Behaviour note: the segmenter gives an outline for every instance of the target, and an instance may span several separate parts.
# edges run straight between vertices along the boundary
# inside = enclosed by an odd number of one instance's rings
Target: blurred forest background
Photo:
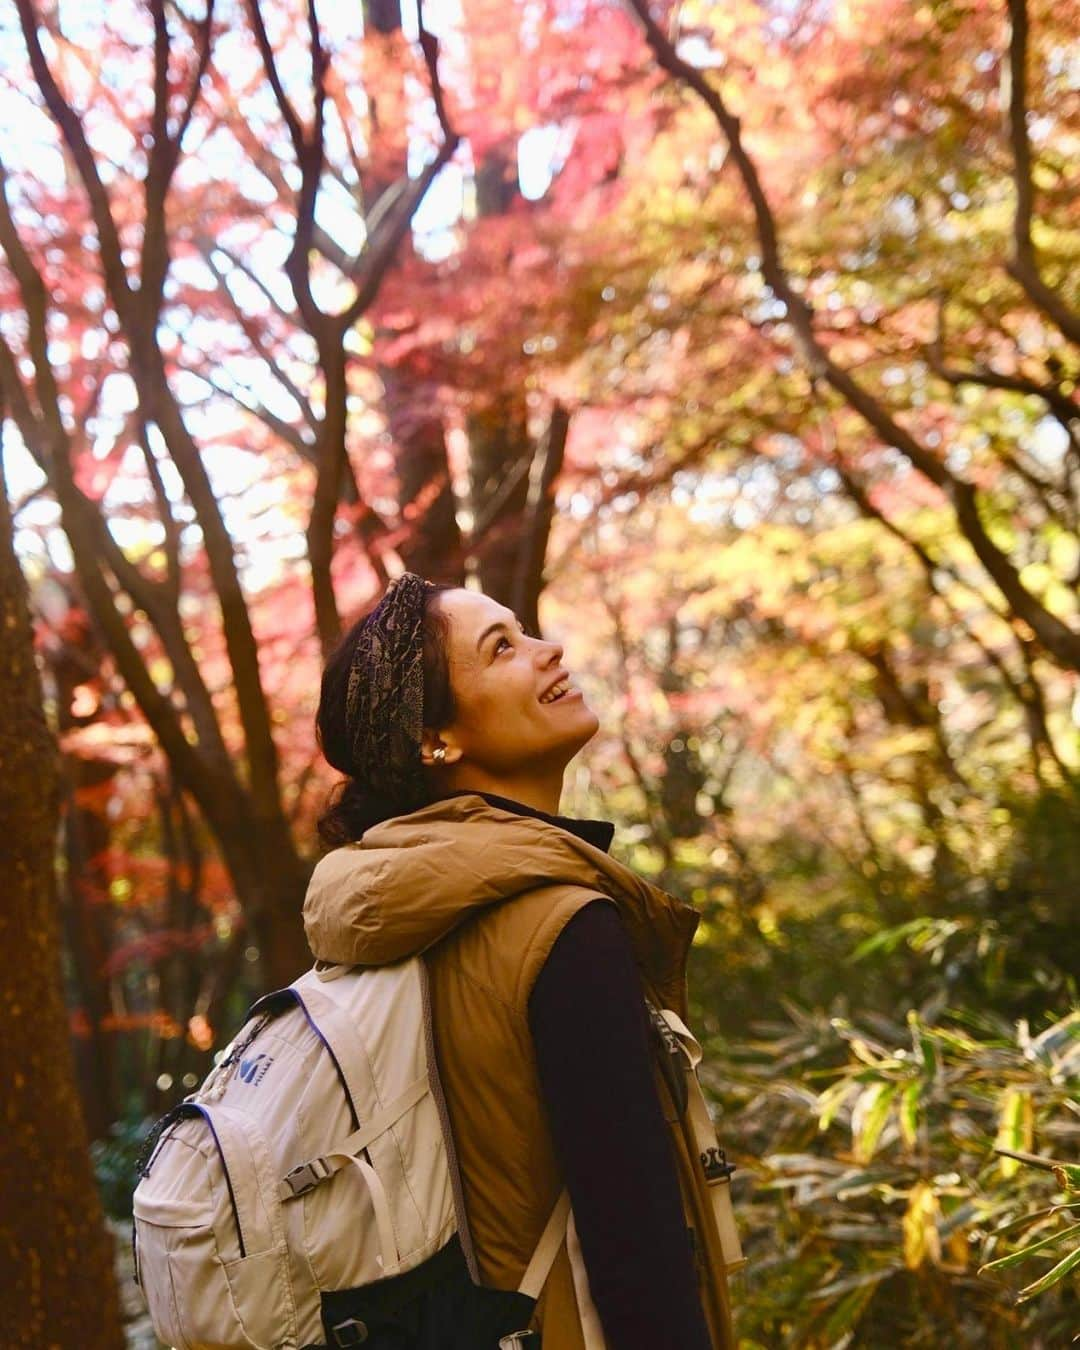
[[[1080,1331],[1080,927],[1080,396],[1080,4],[1075,0],[631,0],[222,0],[14,0],[0,15],[0,356],[4,481],[3,846],[7,1129],[0,1254],[18,1268],[3,1321],[31,1346],[121,1345],[73,1080],[105,1211],[123,1221],[146,1123],[199,1082],[254,996],[303,967],[299,906],[317,851],[314,821],[332,781],[312,734],[321,656],[401,568],[483,589],[559,640],[603,728],[568,773],[564,810],[615,819],[617,855],[702,910],[691,988],[750,1264],[734,1293],[745,1347],[1065,1347]],[[25,657],[16,558],[24,579],[41,690]],[[48,1281],[61,1277],[74,1339],[57,1332]]]

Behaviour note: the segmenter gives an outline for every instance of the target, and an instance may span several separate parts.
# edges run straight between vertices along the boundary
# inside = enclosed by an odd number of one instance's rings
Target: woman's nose
[[[559,664],[562,660],[564,649],[561,643],[547,640],[541,640],[542,645],[549,649],[550,654],[548,660],[548,664]]]

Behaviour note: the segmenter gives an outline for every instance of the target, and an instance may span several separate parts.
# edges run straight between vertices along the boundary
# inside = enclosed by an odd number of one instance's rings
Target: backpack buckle
[[[700,1154],[700,1159],[706,1180],[710,1182],[717,1181],[727,1181],[736,1169],[735,1165],[727,1162],[725,1151],[722,1147],[711,1147]]]
[[[316,1157],[292,1169],[284,1178],[284,1184],[289,1187],[293,1198],[298,1197],[312,1190],[333,1173],[333,1169],[324,1157]]]
[[[369,1339],[369,1327],[362,1321],[355,1318],[350,1318],[345,1321],[337,1324],[330,1330],[335,1345],[339,1347],[354,1347],[362,1344]]]

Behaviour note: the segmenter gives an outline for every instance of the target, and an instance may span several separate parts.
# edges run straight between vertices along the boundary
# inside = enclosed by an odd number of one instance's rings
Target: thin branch
[[[291,138],[298,161],[302,159],[305,147],[305,136],[301,121],[284,89],[261,11],[260,0],[249,0],[248,6],[257,45],[259,49],[271,88]]]
[[[144,187],[145,217],[141,269],[140,297],[146,307],[153,306],[155,320],[169,263],[169,240],[165,210],[168,191],[179,160],[182,140],[193,113],[210,56],[214,0],[207,0],[206,13],[199,26],[196,70],[175,137],[170,137],[168,127],[170,38],[164,0],[150,0],[154,29],[154,103],[151,120],[151,144]]]
[[[1080,346],[1080,316],[1068,307],[1057,292],[1047,285],[1041,277],[1031,235],[1034,201],[1031,151],[1027,128],[1027,106],[1028,100],[1027,55],[1029,28],[1026,0],[1008,0],[1010,23],[1009,61],[1010,83],[1009,127],[1016,197],[1014,220],[1014,256],[1007,265],[1008,272],[1018,281],[1034,304],[1051,319],[1068,339]]]
[[[429,76],[429,80],[436,113],[445,141],[457,143],[458,137],[449,119],[438,69],[439,48],[437,38],[426,28],[424,16],[424,0],[417,0],[417,14],[420,44]]]
[[[98,236],[104,274],[113,304],[121,318],[131,315],[133,292],[122,259],[122,246],[107,194],[79,117],[63,94],[44,55],[38,32],[38,21],[32,0],[15,0],[33,74],[50,112],[59,127],[65,142],[74,159],[88,196]]]
[[[45,426],[32,407],[18,370],[16,358],[4,335],[0,332],[0,391],[7,406],[8,415],[13,418],[28,451],[43,473],[50,478],[54,452],[51,446],[45,444],[46,437]]]
[[[793,286],[782,262],[776,223],[755,166],[742,142],[740,123],[702,72],[681,58],[649,13],[648,0],[628,0],[643,26],[659,65],[698,94],[713,114],[727,140],[729,156],[737,169],[754,214],[761,255],[761,274],[777,298],[784,303],[798,347],[813,379],[828,382],[886,443],[900,452],[951,500],[962,533],[1014,612],[1030,626],[1047,652],[1066,668],[1080,671],[1080,635],[1045,606],[1021,582],[1019,570],[991,538],[981,520],[975,486],[952,475],[945,464],[894,419],[886,407],[827,353],[814,330],[814,311]]]
[[[1041,383],[1018,374],[1006,375],[981,365],[970,369],[961,369],[947,366],[944,354],[944,326],[942,309],[939,305],[938,330],[934,341],[925,348],[928,363],[938,376],[956,388],[970,383],[986,388],[1028,395],[1042,399],[1073,442],[1078,443],[1074,424],[1080,421],[1080,402],[1052,383]]]
[[[1016,679],[999,653],[978,635],[938,584],[937,575],[947,576],[954,584],[966,588],[966,584],[949,564],[933,558],[919,541],[908,535],[873,504],[866,492],[835,454],[834,466],[846,491],[862,515],[879,523],[913,553],[923,569],[927,588],[940,602],[951,620],[997,672],[1005,685],[1027,716],[1036,776],[1039,777],[1039,748],[1046,749],[1066,781],[1071,781],[1071,776],[1060,756],[1050,734],[1043,693],[1033,669],[1030,657],[1017,631],[1016,624],[991,608],[993,615],[1005,624],[1021,649],[1027,669],[1027,679],[1022,681]],[[975,594],[985,604],[985,598]]]
[[[204,236],[198,236],[195,240],[196,245],[211,271],[218,277],[223,278],[225,274],[212,262],[212,253],[219,253],[229,262],[230,266],[241,272],[262,294],[278,317],[290,327],[295,327],[297,322],[297,312],[285,309],[274,293],[261,278],[257,272],[239,256],[222,243],[210,240]]]
[[[318,432],[319,421],[309,401],[294,381],[285,373],[274,359],[254,319],[242,309],[229,287],[227,275],[214,260],[214,251],[221,251],[229,260],[230,264],[259,286],[265,293],[265,289],[247,266],[222,249],[201,239],[198,244],[207,266],[214,276],[234,316],[254,350],[267,366],[271,374],[298,406],[305,422],[314,434]]]
[[[8,176],[4,165],[0,161],[0,243],[15,277],[27,317],[30,354],[35,368],[35,392],[41,409],[58,404],[59,391],[48,354],[47,319],[47,290],[42,277],[25,247],[15,225],[7,192]]]
[[[174,140],[175,152],[179,155],[184,137],[190,125],[198,99],[203,79],[209,66],[212,41],[214,0],[206,0],[207,4],[206,14],[198,24],[197,45],[198,55],[196,69],[189,94],[180,117]]]
[[[158,512],[165,535],[165,549],[169,590],[175,605],[179,602],[182,577],[180,553],[180,533],[156,458],[153,453],[146,423],[140,420],[139,441],[158,508]]]
[[[435,157],[401,195],[393,200],[387,212],[387,221],[368,242],[360,256],[362,274],[355,298],[339,317],[343,328],[349,329],[374,301],[386,273],[410,227],[415,212],[434,179],[453,156],[459,142],[455,139],[444,141]],[[379,206],[387,193],[380,197]]]
[[[306,440],[298,428],[272,412],[257,398],[250,386],[235,382],[230,388],[212,375],[198,376],[218,393],[244,412],[258,419],[280,439],[290,446],[300,457],[311,463],[317,462],[317,450],[313,441]],[[240,389],[252,398],[250,403],[240,396]]]

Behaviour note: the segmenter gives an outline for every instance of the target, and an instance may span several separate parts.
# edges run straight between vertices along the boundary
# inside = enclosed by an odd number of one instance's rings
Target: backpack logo
[[[239,1077],[244,1083],[254,1086],[259,1085],[273,1062],[273,1057],[263,1053],[259,1053],[251,1059],[242,1059],[239,1068]]]

